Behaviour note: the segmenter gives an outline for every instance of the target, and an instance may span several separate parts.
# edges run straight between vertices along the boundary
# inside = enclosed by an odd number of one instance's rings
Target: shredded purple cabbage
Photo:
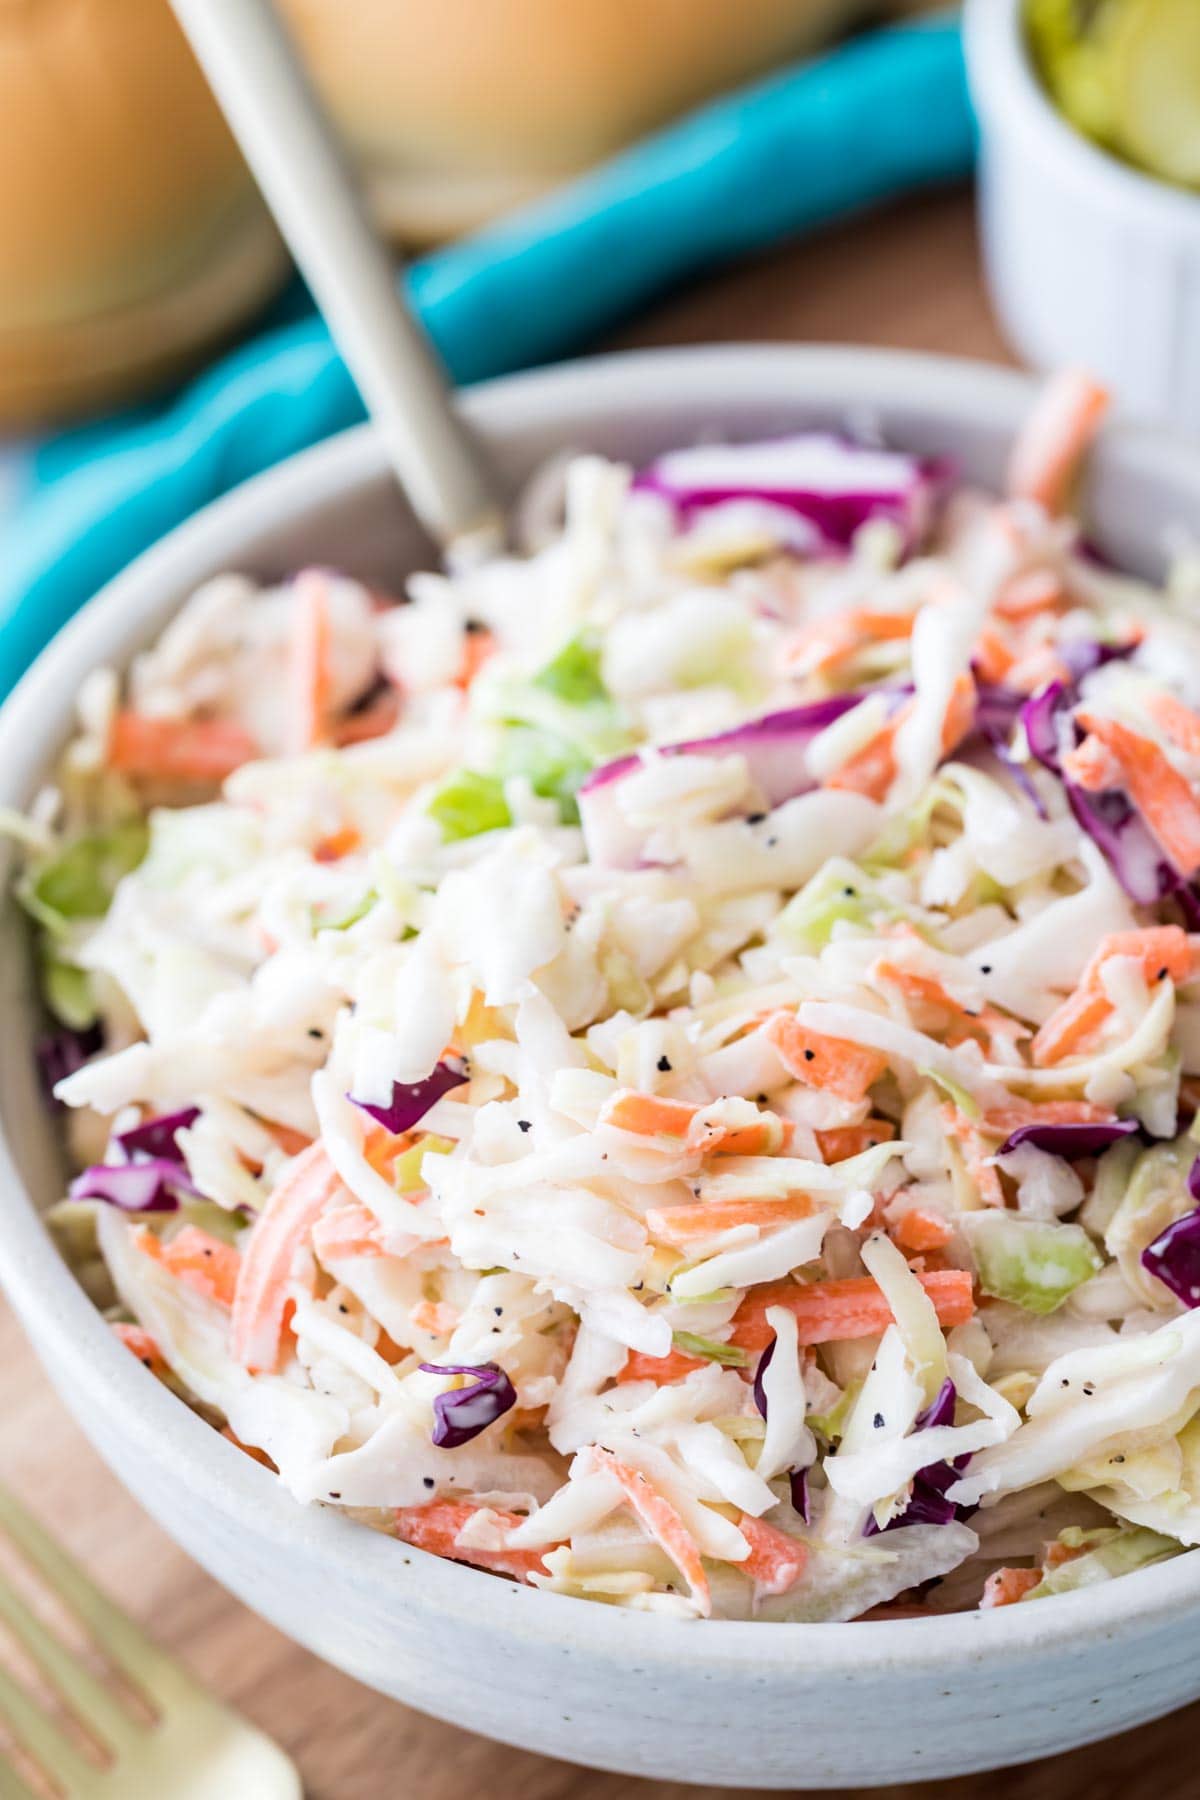
[[[1153,906],[1168,898],[1175,898],[1190,926],[1200,920],[1200,899],[1185,877],[1169,862],[1129,798],[1118,789],[1094,794],[1069,779],[1063,772],[1061,758],[1064,742],[1060,728],[1073,739],[1076,729],[1064,717],[1075,696],[1063,682],[1052,682],[1027,701],[1020,715],[1032,756],[1061,780],[1070,808],[1081,829],[1095,842],[1127,895],[1139,904]],[[1093,645],[1099,652],[1110,650],[1104,660],[1127,652]]]
[[[392,1134],[398,1135],[413,1128],[445,1093],[462,1084],[467,1079],[462,1066],[444,1060],[438,1062],[429,1076],[416,1084],[394,1083],[390,1102],[386,1105],[378,1105],[358,1099],[350,1093],[347,1097]]]
[[[1141,1253],[1141,1265],[1160,1281],[1190,1310],[1200,1306],[1200,1204],[1196,1209],[1170,1224]],[[1200,1156],[1192,1162],[1187,1179],[1188,1192],[1193,1199],[1200,1203]]]
[[[753,1396],[756,1407],[765,1422],[768,1415],[768,1404],[763,1381],[763,1377],[772,1360],[778,1339],[774,1336],[759,1357],[752,1385]],[[788,1475],[791,1503],[806,1525],[810,1523],[810,1508],[807,1469],[792,1469]]]
[[[1138,648],[1137,640],[1117,645],[1107,644],[1094,640],[1077,639],[1057,642],[1055,646],[1055,653],[1065,663],[1075,683],[1082,680],[1084,676],[1113,661],[1128,659]]]
[[[957,1395],[953,1380],[947,1379],[943,1383],[930,1406],[920,1413],[914,1421],[914,1431],[952,1425],[954,1420]]]
[[[897,484],[888,488],[862,486],[856,489],[842,485],[845,461],[880,454],[850,440],[823,433],[804,433],[773,441],[772,445],[736,444],[719,448],[727,464],[717,477],[710,466],[716,450],[674,451],[647,466],[635,476],[634,487],[661,495],[684,522],[710,507],[737,500],[756,500],[780,507],[806,521],[830,549],[846,549],[862,524],[877,518],[891,519],[903,529],[907,548],[919,541],[931,523],[936,502],[952,471],[945,461],[886,453],[897,463]],[[835,469],[839,461],[844,467],[823,483],[814,476],[810,464],[801,480],[771,484],[749,474],[748,459],[768,448],[777,454],[793,447],[806,459],[816,452],[826,453]],[[688,462],[702,457],[709,468],[705,477],[692,470]]]
[[[969,1461],[969,1456],[963,1456],[950,1463],[943,1461],[921,1468],[914,1477],[909,1501],[905,1509],[882,1528],[877,1525],[873,1515],[868,1518],[863,1535],[869,1537],[904,1526],[916,1524],[944,1525],[966,1516],[967,1512],[946,1498],[946,1491],[957,1479]],[[954,1383],[947,1378],[933,1401],[914,1421],[913,1432],[953,1424],[957,1397]]]
[[[1003,1156],[1026,1142],[1040,1150],[1070,1160],[1099,1154],[1114,1143],[1139,1131],[1137,1120],[1118,1120],[1109,1122],[1032,1123],[1020,1126],[1012,1132],[1001,1147],[999,1154]]]
[[[810,1501],[807,1469],[792,1471],[789,1476],[790,1497],[793,1508],[801,1518],[805,1525],[811,1524],[810,1509]]]
[[[197,1196],[199,1192],[179,1162],[171,1158],[155,1157],[125,1164],[99,1164],[88,1167],[70,1183],[69,1197],[76,1201],[97,1199],[110,1203],[129,1213],[165,1213],[177,1210],[180,1195]]]
[[[753,1380],[752,1391],[756,1407],[764,1422],[769,1414],[763,1378],[774,1356],[777,1339],[775,1336],[760,1355]]]
[[[803,754],[811,739],[858,704],[866,696],[861,690],[828,697],[815,703],[767,714],[712,736],[658,746],[655,753],[661,756],[742,754],[751,777],[771,808],[812,789]],[[608,867],[638,866],[644,834],[627,824],[610,791],[623,777],[641,766],[641,758],[634,753],[594,768],[578,789],[581,819],[591,861]],[[900,690],[877,689],[892,699]]]
[[[200,1116],[200,1108],[190,1107],[153,1117],[126,1131],[118,1134],[116,1140],[131,1160],[140,1155],[182,1163],[183,1157],[177,1141],[178,1133],[191,1127]]]
[[[800,753],[812,738],[858,704],[866,695],[858,691],[828,697],[812,704],[771,713],[711,736],[659,746],[655,754],[663,755],[743,753],[752,777],[773,807],[811,786]],[[585,779],[578,790],[581,798],[608,786],[639,766],[642,759],[633,753],[597,767]]]
[[[1034,784],[1022,761],[1012,750],[1010,739],[1027,697],[1000,684],[981,682],[976,676],[976,706],[973,733],[981,737],[1033,805],[1039,817],[1046,818],[1046,810]]]
[[[54,1088],[58,1083],[74,1073],[103,1047],[103,1037],[99,1026],[94,1025],[84,1030],[63,1027],[42,1037],[35,1046],[35,1054],[43,1086],[50,1104],[57,1109],[63,1105],[54,1097]]]
[[[436,1447],[454,1449],[470,1441],[512,1408],[516,1400],[516,1392],[507,1374],[497,1364],[467,1365],[440,1365],[421,1363],[422,1371],[433,1374],[471,1376],[473,1385],[439,1394],[434,1400],[435,1427],[431,1438]]]

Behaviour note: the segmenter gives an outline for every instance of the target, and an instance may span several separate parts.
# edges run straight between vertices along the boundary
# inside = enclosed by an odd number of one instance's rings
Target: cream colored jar
[[[258,305],[280,280],[286,264],[273,227],[164,0],[0,0],[0,107],[5,151],[0,159],[0,428],[115,401],[179,370],[202,346],[217,340]]]
[[[119,403],[177,375],[245,320],[282,280],[287,266],[278,238],[164,0],[0,0],[0,431]],[[680,111],[814,46],[860,16],[869,0],[276,0],[287,15],[334,117],[363,170],[378,216],[400,244],[424,244],[468,227],[571,175]],[[889,0],[892,12],[911,11],[921,0]]]

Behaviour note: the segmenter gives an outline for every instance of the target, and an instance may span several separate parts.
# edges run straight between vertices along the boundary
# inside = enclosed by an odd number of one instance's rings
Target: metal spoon
[[[483,453],[453,406],[446,375],[423,328],[403,298],[389,253],[377,236],[296,53],[269,0],[172,0],[173,7],[383,440],[391,465],[418,519],[444,548],[461,541],[503,537],[504,507]]]

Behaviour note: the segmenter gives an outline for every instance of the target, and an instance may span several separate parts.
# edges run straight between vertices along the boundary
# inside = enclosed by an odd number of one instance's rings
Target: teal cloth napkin
[[[900,191],[961,177],[973,161],[974,139],[957,22],[943,18],[876,32],[716,101],[536,204],[409,267],[407,288],[455,381],[463,384],[562,357],[588,343],[662,289],[708,266],[811,228]],[[37,460],[33,490],[10,525],[0,569],[0,698],[54,633],[97,588],[164,533],[237,483],[362,417],[361,403],[320,319],[308,314],[227,354],[156,412],[87,428],[46,446]]]

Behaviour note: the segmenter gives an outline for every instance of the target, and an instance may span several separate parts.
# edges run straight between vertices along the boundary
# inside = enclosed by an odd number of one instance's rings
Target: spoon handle
[[[419,520],[440,544],[502,530],[503,511],[493,478],[477,444],[453,407],[445,374],[429,339],[401,295],[391,258],[374,231],[296,53],[269,0],[172,0],[174,9],[281,230],[313,294],[386,447],[392,467]]]

